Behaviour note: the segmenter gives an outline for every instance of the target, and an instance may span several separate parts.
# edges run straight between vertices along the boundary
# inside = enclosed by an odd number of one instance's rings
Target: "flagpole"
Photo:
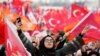
[[[91,12],[87,12],[89,13],[85,15],[82,19],[82,21],[81,19],[77,25],[76,23],[76,26],[69,32],[71,33],[83,22],[85,22],[83,21],[87,19],[87,17],[89,17],[92,13],[92,11],[89,11]]]
[[[22,15],[25,16],[25,10],[23,6],[22,7]]]

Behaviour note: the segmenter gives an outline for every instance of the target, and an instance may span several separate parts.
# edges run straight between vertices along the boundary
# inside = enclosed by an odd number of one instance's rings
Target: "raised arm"
[[[57,52],[57,56],[65,56],[67,54],[71,54],[77,51],[80,47],[84,45],[84,42],[82,38],[85,33],[90,29],[90,26],[86,26],[80,34],[71,42],[67,44],[67,45],[60,49],[55,52]]]
[[[37,50],[33,45],[31,41],[30,43],[30,39],[29,41],[27,38],[23,33],[21,29],[22,23],[20,18],[17,18],[16,24],[18,35],[20,39],[25,47],[31,54],[33,56],[35,56],[35,54]]]

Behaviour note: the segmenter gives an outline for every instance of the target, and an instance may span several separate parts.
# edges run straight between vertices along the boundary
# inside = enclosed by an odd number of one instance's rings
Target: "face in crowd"
[[[49,36],[45,38],[44,43],[45,47],[49,49],[53,47],[54,43],[54,41],[52,37]]]

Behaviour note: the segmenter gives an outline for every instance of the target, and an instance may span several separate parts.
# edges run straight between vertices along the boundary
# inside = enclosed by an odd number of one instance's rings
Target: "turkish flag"
[[[69,18],[66,22],[66,26],[64,27],[64,31],[67,32],[74,28],[75,26],[83,17],[73,17]]]
[[[71,17],[66,20],[66,27],[65,25],[64,30],[65,32],[69,31],[81,20],[88,12],[85,8],[80,6],[76,4],[72,4],[72,8]]]
[[[83,29],[86,25],[88,25],[88,24],[92,26],[92,29],[91,30],[89,30],[89,32],[87,32],[87,34],[85,35],[86,38],[88,36],[88,37],[91,37],[95,39],[97,39],[100,40],[99,36],[100,37],[100,33],[98,29],[100,29],[100,24],[97,23],[97,21],[95,21],[95,17],[94,17],[94,14],[90,12],[82,19],[81,19],[77,25],[72,29],[73,30],[70,36],[73,37],[77,36]],[[95,30],[93,30],[94,28]],[[81,23],[79,24],[79,23]],[[76,27],[76,26],[78,26]],[[88,16],[87,15],[88,15]],[[86,17],[87,16],[87,17]],[[85,19],[85,20],[84,19]],[[74,29],[74,30],[73,29]],[[98,37],[97,37],[98,36]]]
[[[87,11],[84,7],[82,7],[76,4],[72,4],[72,10],[71,15],[72,17],[83,16],[87,14],[88,13],[88,9]]]
[[[59,10],[56,10],[54,9],[49,12],[48,13],[48,14],[44,16],[45,22],[46,20],[46,26],[52,31],[56,33],[57,32],[64,29],[64,27],[66,24],[67,17],[66,17],[63,15],[61,14],[64,14],[64,11],[63,13]],[[66,13],[67,13],[67,12],[66,11]],[[64,17],[63,18],[63,16],[64,16]]]
[[[23,56],[28,56],[28,54],[24,46],[18,36],[16,31],[13,27],[11,23],[10,25],[10,22],[6,22],[5,29],[5,38],[6,42],[5,40],[6,52],[7,56],[15,56],[13,55],[20,56],[18,55]]]

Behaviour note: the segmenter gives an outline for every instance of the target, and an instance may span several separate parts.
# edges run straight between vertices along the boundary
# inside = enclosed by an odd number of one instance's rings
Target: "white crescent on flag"
[[[8,39],[7,41],[7,49],[8,47],[11,51],[12,49],[12,45],[10,41]]]
[[[49,22],[49,24],[53,27],[57,26],[51,22],[56,19],[50,18],[48,22]]]
[[[85,14],[78,9],[77,9],[73,11],[73,15],[76,17],[81,15],[82,16]],[[77,14],[78,12],[82,14],[78,15]]]
[[[96,26],[92,25],[90,25],[91,29],[98,29]]]
[[[81,11],[78,9],[77,9],[73,11],[73,14],[76,18],[78,15],[76,13]]]

